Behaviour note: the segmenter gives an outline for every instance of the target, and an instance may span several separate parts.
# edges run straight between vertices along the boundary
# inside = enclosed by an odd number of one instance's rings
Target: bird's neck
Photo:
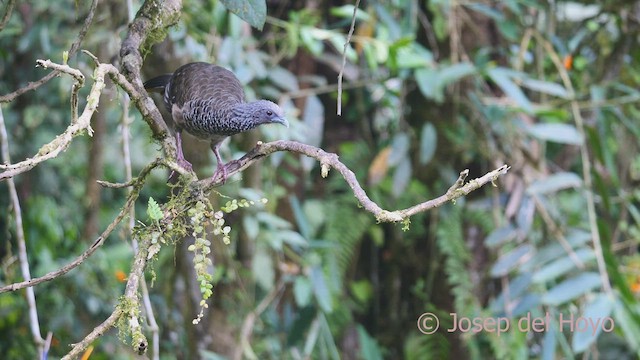
[[[251,102],[247,103],[240,103],[233,107],[231,121],[236,124],[248,130],[256,127],[262,124],[254,118],[257,102]]]

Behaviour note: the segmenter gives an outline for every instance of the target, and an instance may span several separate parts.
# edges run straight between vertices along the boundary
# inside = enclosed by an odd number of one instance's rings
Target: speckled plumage
[[[197,62],[184,65],[179,68],[171,75],[165,75],[154,78],[145,83],[145,88],[162,92],[165,106],[172,116],[176,132],[176,140],[178,148],[178,159],[183,166],[191,166],[183,157],[181,145],[181,131],[185,130],[196,137],[209,141],[218,161],[218,171],[223,171],[223,181],[227,176],[219,154],[219,145],[226,137],[252,129],[262,124],[277,123],[288,126],[287,122],[280,107],[271,101],[263,100],[248,103],[244,102],[244,92],[241,84],[232,72],[222,67],[202,62]]]

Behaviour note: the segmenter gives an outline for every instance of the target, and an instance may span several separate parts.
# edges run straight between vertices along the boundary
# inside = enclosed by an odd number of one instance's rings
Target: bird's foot
[[[212,177],[212,179],[216,180],[215,179],[220,176],[221,178],[221,183],[224,184],[225,184],[227,177],[227,170],[225,165],[223,164],[219,164],[215,172]]]

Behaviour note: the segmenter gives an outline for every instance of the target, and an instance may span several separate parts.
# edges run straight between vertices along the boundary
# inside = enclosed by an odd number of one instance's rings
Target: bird
[[[143,87],[148,91],[162,93],[164,106],[171,115],[177,149],[177,163],[191,172],[193,166],[184,157],[182,146],[182,130],[186,131],[198,138],[208,141],[217,161],[217,167],[213,179],[220,175],[223,184],[226,180],[227,174],[225,165],[222,161],[219,150],[223,140],[230,136],[247,131],[261,125],[274,123],[290,127],[282,109],[272,101],[264,100],[246,102],[242,85],[233,72],[221,66],[203,62],[194,62],[180,66],[174,73],[157,76],[145,82]]]

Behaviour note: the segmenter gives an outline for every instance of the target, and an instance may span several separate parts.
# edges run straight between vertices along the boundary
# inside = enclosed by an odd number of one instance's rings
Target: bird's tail
[[[164,92],[165,87],[168,83],[170,80],[172,76],[172,74],[166,74],[151,79],[147,81],[143,84],[145,89],[148,91],[152,92],[156,92],[160,93]]]

